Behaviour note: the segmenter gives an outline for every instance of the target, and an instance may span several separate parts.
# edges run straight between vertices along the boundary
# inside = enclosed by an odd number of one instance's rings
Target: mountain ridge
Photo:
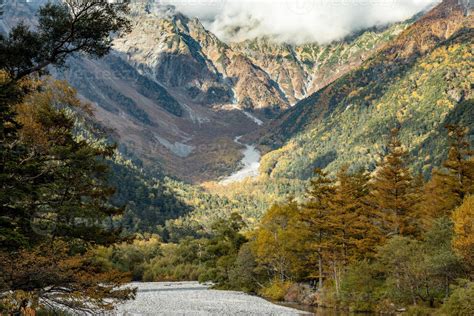
[[[423,146],[418,140],[414,141],[416,133],[428,137],[431,132],[427,124],[441,125],[444,117],[461,102],[472,98],[472,90],[468,83],[473,64],[469,64],[469,54],[468,44],[472,42],[473,17],[465,14],[464,9],[456,0],[446,0],[426,14],[400,34],[396,39],[388,43],[358,69],[346,75],[299,103],[267,126],[260,141],[261,147],[270,153],[263,157],[263,172],[267,174],[293,177],[298,169],[298,177],[308,177],[313,166],[334,170],[350,158],[359,159],[362,165],[368,164],[373,166],[377,158],[373,153],[382,150],[380,139],[376,140],[373,135],[368,134],[370,130],[376,135],[384,135],[392,128],[401,124],[404,141],[410,139],[409,148],[416,151],[414,146]],[[438,152],[436,157],[431,159],[425,164],[421,162],[414,163],[419,170],[430,169],[437,164],[445,153]],[[417,78],[412,73],[424,74],[421,68],[430,63],[438,66],[431,71],[431,79],[424,76]],[[326,143],[330,140],[336,145],[331,148],[323,149],[314,149],[317,142]],[[362,125],[345,126],[353,132],[341,131],[341,124],[355,124],[347,122],[348,117]],[[395,90],[408,88],[418,99],[398,91],[399,96]],[[352,143],[353,148],[346,148],[339,138],[343,135],[348,138],[343,142]],[[424,118],[420,116],[429,109],[436,118]],[[369,115],[380,112],[379,122],[372,120]],[[391,100],[384,113],[381,104]],[[435,107],[439,104],[449,104],[449,108]],[[429,98],[435,105],[430,105],[422,98]],[[409,123],[405,123],[407,112],[411,117]],[[442,132],[438,137],[438,143],[445,136]],[[446,90],[432,90],[437,85],[438,89],[446,86]],[[281,146],[284,147],[274,152],[270,150]],[[374,144],[367,143],[367,139],[374,140]],[[399,82],[404,82],[406,86],[398,86]],[[411,131],[404,131],[404,125]],[[466,56],[457,56],[457,52]],[[434,62],[437,57],[441,62]],[[309,148],[315,152],[308,153]],[[295,146],[299,153],[295,154]]]
[[[115,40],[111,55],[100,61],[82,59],[81,55],[69,61],[69,69],[52,72],[70,81],[84,99],[93,105],[98,120],[105,126],[110,127],[122,153],[133,159],[142,161],[147,168],[160,169],[165,173],[190,182],[198,182],[214,180],[227,175],[238,168],[243,146],[234,142],[235,137],[243,135],[257,135],[260,121],[270,122],[278,115],[290,110],[291,105],[313,90],[317,90],[356,68],[375,51],[391,40],[410,23],[400,23],[381,30],[369,30],[356,35],[349,41],[325,46],[314,44],[295,46],[273,43],[265,39],[257,39],[254,43],[265,42],[269,50],[254,49],[253,43],[240,43],[226,44],[206,29],[198,19],[186,17],[170,6],[157,5],[150,2],[141,2],[132,4],[131,17],[133,27],[132,32],[124,37]],[[275,61],[268,62],[276,51],[281,51]],[[20,19],[13,14],[11,26]],[[20,4],[26,8],[29,4]]]

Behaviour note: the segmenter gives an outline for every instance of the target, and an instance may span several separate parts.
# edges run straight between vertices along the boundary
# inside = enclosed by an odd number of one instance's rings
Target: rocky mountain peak
[[[471,0],[458,0],[459,5],[464,9],[466,15],[470,15],[471,14],[474,7],[474,2]]]

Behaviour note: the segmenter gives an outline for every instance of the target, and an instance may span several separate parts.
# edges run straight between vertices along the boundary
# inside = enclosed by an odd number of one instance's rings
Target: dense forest
[[[197,280],[214,284],[215,288],[240,290],[274,300],[284,300],[354,312],[418,315],[474,315],[474,153],[470,136],[472,100],[462,100],[459,110],[465,109],[462,119],[443,126],[447,140],[427,169],[417,167],[412,161],[427,152],[411,150],[406,124],[394,124],[383,147],[371,148],[374,164],[349,163],[326,170],[294,160],[294,172],[300,175],[295,179],[272,179],[267,172],[257,182],[245,182],[225,187],[212,183],[197,187],[143,168],[140,162],[120,153],[109,136],[95,124],[90,105],[84,103],[69,84],[48,75],[48,67],[63,67],[68,57],[79,54],[99,59],[110,52],[113,35],[120,36],[130,30],[127,5],[93,1],[71,1],[58,4],[47,4],[38,10],[38,27],[33,29],[21,23],[6,36],[0,36],[0,314],[19,315],[35,310],[40,314],[99,313],[136,296],[135,289],[124,286],[131,281],[164,281]],[[454,61],[460,71],[467,68],[460,56],[468,56],[467,44],[439,48],[420,67],[424,68],[438,60],[437,68],[450,68]],[[437,99],[421,99],[423,106],[433,106]],[[457,77],[452,81],[464,87],[468,79]],[[444,53],[451,49],[456,59],[449,61]],[[421,68],[415,68],[410,76],[419,77]],[[364,98],[361,90],[350,98]],[[440,79],[436,75],[425,81]]]
[[[446,126],[450,139],[449,154],[442,166],[434,171],[428,182],[419,175],[414,175],[408,168],[409,154],[398,138],[398,129],[393,130],[387,145],[388,152],[380,161],[375,171],[370,173],[365,170],[350,170],[349,166],[344,167],[333,177],[318,169],[307,190],[306,202],[298,203],[293,200],[271,206],[254,229],[248,229],[241,216],[235,213],[227,220],[216,220],[208,232],[198,238],[184,238],[176,243],[162,243],[157,236],[142,235],[133,243],[98,250],[97,255],[122,271],[132,271],[134,279],[147,281],[186,280],[213,281],[218,288],[242,290],[258,294],[273,300],[293,300],[309,304],[359,312],[377,312],[390,314],[405,311],[410,315],[471,315],[474,285],[472,281],[474,244],[472,237],[473,221],[474,163],[473,154],[464,126]]]

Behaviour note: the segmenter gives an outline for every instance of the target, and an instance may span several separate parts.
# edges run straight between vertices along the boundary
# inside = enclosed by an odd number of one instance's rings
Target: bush
[[[469,316],[474,315],[474,282],[467,282],[459,287],[455,289],[447,300],[441,308],[438,315],[443,316]]]
[[[341,291],[340,295],[341,305],[348,307],[351,311],[360,312],[367,312],[374,311],[378,302],[381,297],[380,292],[383,284],[383,280],[380,280],[375,277],[376,273],[373,266],[366,261],[362,261],[349,267],[347,273],[343,276],[341,284]]]
[[[282,281],[279,279],[275,279],[272,281],[267,285],[261,289],[260,288],[259,294],[264,297],[271,300],[278,301],[282,301],[293,283],[288,281]]]
[[[434,314],[434,310],[431,308],[426,307],[417,305],[419,306],[410,306],[407,310],[403,315],[410,316],[430,316]]]

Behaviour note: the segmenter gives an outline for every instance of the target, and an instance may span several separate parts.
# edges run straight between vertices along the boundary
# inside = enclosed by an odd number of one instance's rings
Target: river
[[[211,290],[208,286],[194,282],[145,282],[143,283],[132,283],[131,286],[138,288],[137,296],[135,300],[126,303],[118,306],[114,315],[145,315],[188,316],[210,315],[229,316],[240,315],[244,316],[251,315],[286,315],[290,316],[295,315],[308,315],[308,313],[292,308],[274,304],[259,297],[235,291],[229,291]]]
[[[249,177],[254,177],[258,176],[258,173],[260,165],[260,160],[261,156],[259,151],[257,150],[255,146],[241,143],[240,140],[242,136],[238,136],[233,140],[238,144],[243,145],[246,147],[243,151],[244,156],[241,161],[242,168],[221,181],[220,183],[225,185],[230,183],[237,182]]]

